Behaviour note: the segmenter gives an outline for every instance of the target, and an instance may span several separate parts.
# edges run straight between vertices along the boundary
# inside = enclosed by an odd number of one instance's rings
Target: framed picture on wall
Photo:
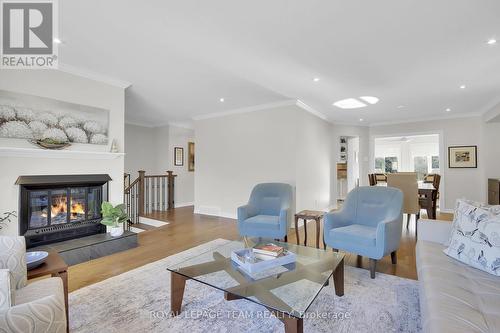
[[[193,142],[188,142],[188,171],[194,171],[195,169],[195,143]]]
[[[181,147],[175,147],[174,150],[174,166],[183,166],[184,164],[184,155],[183,148]]]
[[[448,148],[448,154],[449,168],[477,168],[477,146],[453,146]]]

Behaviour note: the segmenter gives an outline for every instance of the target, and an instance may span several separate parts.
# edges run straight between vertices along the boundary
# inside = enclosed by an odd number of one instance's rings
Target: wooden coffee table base
[[[182,275],[171,271],[171,312],[175,317],[181,313],[182,302],[185,288],[186,281],[190,279]],[[286,333],[303,333],[303,319],[294,317],[279,311],[268,308],[267,309],[283,322]],[[333,273],[333,278],[335,289],[336,296],[344,296],[344,260],[342,259]],[[242,297],[225,291],[224,296],[226,301],[241,299]]]

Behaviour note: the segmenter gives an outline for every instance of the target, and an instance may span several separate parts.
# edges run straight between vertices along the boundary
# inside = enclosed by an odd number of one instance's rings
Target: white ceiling
[[[287,0],[210,0],[167,0],[134,1],[124,0],[60,0],[60,36],[64,43],[60,48],[60,61],[66,64],[132,83],[126,94],[126,119],[130,122],[152,125],[186,121],[193,117],[290,99],[299,99],[332,121],[339,122],[369,124],[484,112],[500,100],[500,43],[490,46],[485,43],[492,36],[500,40],[500,0],[443,0],[437,1],[381,0],[374,1],[360,0]],[[337,100],[365,95],[377,96],[381,101],[376,105],[354,110],[341,110],[331,105]],[[313,82],[313,77],[320,77],[320,82]],[[226,98],[224,103],[219,102],[220,97]],[[467,89],[458,89],[464,83]]]

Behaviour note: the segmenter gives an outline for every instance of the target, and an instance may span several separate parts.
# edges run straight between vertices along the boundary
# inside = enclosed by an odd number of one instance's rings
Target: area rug
[[[225,301],[222,292],[194,281],[187,281],[181,316],[173,317],[169,316],[170,306],[170,274],[165,268],[170,264],[174,264],[203,253],[226,243],[228,240],[218,239],[193,248],[72,292],[69,297],[70,307],[70,327],[72,332],[204,332],[284,332],[283,324],[263,307],[247,300]],[[308,317],[304,319],[304,332],[421,332],[417,281],[410,280],[384,274],[377,273],[376,279],[370,279],[368,271],[346,265],[345,272],[345,294],[342,298],[336,296],[332,285],[324,287],[308,311]]]

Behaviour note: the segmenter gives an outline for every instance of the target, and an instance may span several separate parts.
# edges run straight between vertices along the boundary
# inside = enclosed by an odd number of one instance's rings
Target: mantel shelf
[[[30,148],[2,147],[0,147],[0,156],[5,157],[37,158],[55,158],[78,159],[95,159],[108,160],[115,159],[121,157],[125,155],[125,153],[116,153],[93,151],[86,151],[64,150],[53,150]]]

